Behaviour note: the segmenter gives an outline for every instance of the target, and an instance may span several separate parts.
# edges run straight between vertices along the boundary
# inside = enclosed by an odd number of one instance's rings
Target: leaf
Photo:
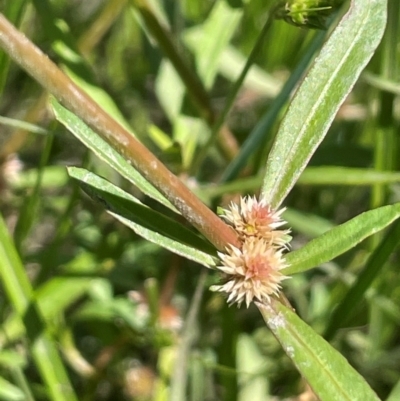
[[[265,321],[279,342],[286,353],[309,384],[317,396],[322,401],[353,401],[357,400],[370,401],[379,401],[378,397],[368,385],[363,377],[354,370],[345,358],[292,311],[273,299],[271,304],[266,305],[258,304],[259,309]]]
[[[45,283],[35,291],[35,297],[45,320],[50,321],[79,299],[96,280],[92,277],[75,277],[62,276],[55,277]],[[26,331],[24,326],[16,315],[12,314],[8,318],[2,325],[2,331],[0,334],[0,347],[19,338]]]
[[[220,0],[216,4],[212,10],[208,18],[203,25],[189,29],[185,34],[185,40],[195,54],[198,71],[199,75],[202,79],[206,88],[211,89],[218,71],[220,57],[223,51],[228,44],[239,22],[242,12],[241,10],[233,9],[224,2]]]
[[[283,120],[272,149],[268,157],[261,198],[276,208],[280,205],[295,183],[323,138],[332,122],[338,109],[352,88],[363,69],[372,56],[382,37],[386,21],[386,0],[352,0],[349,11],[336,28],[328,39],[303,82],[296,93]]]
[[[315,52],[321,45],[326,33],[321,31],[316,34],[294,70],[268,109],[251,132],[241,147],[239,153],[230,163],[225,170],[220,181],[225,182],[230,181],[238,175],[240,171],[245,165],[250,156],[260,149],[261,144],[265,143],[268,138],[272,135],[272,129],[277,120],[282,109],[288,100],[294,88],[295,88],[307,67]]]
[[[65,368],[59,354],[54,341],[50,335],[45,321],[34,297],[34,293],[26,272],[8,232],[6,225],[0,214],[0,276],[6,293],[14,310],[16,311],[25,326],[30,345],[30,349],[33,359],[48,390],[50,398],[54,401],[73,401],[77,400]],[[59,391],[62,386],[63,392]]]
[[[385,206],[365,212],[350,220],[340,225],[335,227],[321,236],[309,242],[303,247],[288,254],[286,257],[289,267],[283,270],[284,274],[289,275],[307,270],[329,261],[345,252],[355,246],[366,238],[378,232],[386,227],[400,217],[400,202],[393,205]]]
[[[281,89],[282,85],[279,80],[266,72],[266,71],[256,65],[252,65],[244,81],[244,87],[269,98],[275,97]],[[227,45],[220,56],[219,67],[219,73],[229,80],[235,82],[239,77],[246,63],[247,58],[235,48]]]
[[[106,206],[110,214],[129,227],[139,235],[146,239],[182,256],[208,267],[215,265],[213,257],[203,251],[214,253],[214,248],[204,240],[187,228],[171,219],[155,211],[140,203],[137,199],[118,188],[104,179],[86,170],[74,167],[68,168],[69,175],[78,181],[85,192],[92,198]]]
[[[246,401],[250,400],[255,401],[263,401],[267,399],[267,395],[269,391],[269,381],[265,374],[266,366],[265,356],[262,355],[258,346],[254,338],[247,334],[241,333],[238,338],[236,346],[238,385],[239,383],[238,401]]]
[[[25,395],[21,390],[11,383],[0,376],[0,400],[9,401],[23,401],[26,399]]]
[[[156,200],[165,206],[175,211],[176,210],[165,197],[137,172],[125,159],[106,142],[85,124],[79,118],[62,106],[54,99],[51,98],[51,103],[56,119],[60,122],[86,146],[94,152],[97,156],[108,164],[145,194],[151,198]]]
[[[184,84],[170,61],[163,59],[161,62],[155,83],[155,90],[159,101],[165,113],[171,122],[172,122],[179,116],[185,92]]]
[[[355,168],[335,167],[328,166],[326,167],[307,167],[296,184],[309,185],[349,185],[353,186],[358,185],[363,185],[386,184],[400,181],[400,173],[391,171],[379,171],[372,169],[363,169]]]
[[[345,326],[350,319],[365,293],[370,287],[376,278],[380,275],[385,264],[390,256],[398,246],[400,241],[400,221],[396,221],[388,231],[381,242],[370,256],[364,268],[357,275],[356,279],[343,298],[334,310],[328,321],[328,325],[324,333],[324,337],[328,339],[332,336],[337,329]]]

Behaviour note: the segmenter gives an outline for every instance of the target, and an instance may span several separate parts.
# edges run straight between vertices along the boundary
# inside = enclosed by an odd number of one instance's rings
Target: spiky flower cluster
[[[241,198],[240,205],[231,203],[229,210],[223,210],[221,217],[235,229],[241,242],[240,248],[231,245],[226,248],[226,253],[218,253],[222,263],[217,267],[225,276],[225,282],[220,285],[212,286],[211,290],[227,293],[229,304],[245,302],[247,308],[254,299],[263,302],[269,302],[270,296],[279,292],[281,281],[287,278],[280,272],[286,265],[283,255],[283,251],[288,248],[289,230],[278,230],[286,222],[280,218],[284,210],[274,211],[263,201],[259,201],[254,197]]]

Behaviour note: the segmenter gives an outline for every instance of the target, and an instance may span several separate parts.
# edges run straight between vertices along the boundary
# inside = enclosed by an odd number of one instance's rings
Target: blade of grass
[[[208,152],[211,147],[215,142],[217,140],[218,134],[224,124],[229,113],[248,73],[265,40],[266,35],[273,21],[273,10],[267,14],[265,23],[244,66],[238,78],[235,82],[229,93],[222,111],[213,125],[209,139],[201,149],[193,163],[191,170],[193,173],[200,171],[200,167]]]
[[[352,168],[331,166],[324,166],[322,167],[307,167],[297,181],[295,185],[328,185],[357,186],[370,186],[378,183],[383,184],[388,184],[400,182],[400,173],[393,171],[377,171],[373,169]],[[203,186],[195,191],[204,199],[213,198],[229,193],[237,193],[256,192],[262,183],[264,179],[259,176],[255,176],[236,180],[225,184]]]
[[[340,225],[335,227],[321,236],[312,240],[303,247],[299,249],[289,253],[286,257],[289,267],[283,270],[284,274],[289,275],[307,270],[329,261],[345,252],[355,246],[366,238],[378,232],[386,227],[400,217],[400,202],[396,204],[382,207],[365,212],[350,220]]]
[[[14,24],[18,26],[26,4],[28,2],[25,0],[15,0],[13,1],[9,1],[4,3],[4,8],[3,12],[6,17]],[[8,55],[4,51],[0,51],[0,93],[2,93],[4,88],[8,73],[10,63],[10,59]]]
[[[261,198],[276,209],[280,205],[295,183],[314,152],[324,137],[339,108],[354,85],[361,72],[372,56],[382,37],[386,22],[386,0],[352,0],[349,10],[328,39],[303,82],[297,91],[284,118],[268,158],[261,194]]]
[[[48,133],[48,131],[42,127],[19,120],[0,116],[0,124],[5,125],[10,127],[22,129],[32,133],[38,134],[42,134],[43,135]]]
[[[296,184],[303,185],[337,185],[360,186],[366,186],[373,185],[378,183],[385,184],[395,183],[400,181],[400,173],[392,171],[379,171],[372,169],[365,169],[325,166],[327,167],[309,167],[305,169]]]
[[[195,329],[202,299],[207,276],[207,271],[204,270],[201,274],[197,282],[196,288],[185,321],[185,325],[177,353],[173,374],[171,380],[170,399],[176,401],[186,401],[186,390],[188,375],[188,364],[191,352],[191,348],[193,345],[196,335]]]
[[[362,79],[370,85],[380,90],[388,92],[398,96],[400,95],[400,84],[387,78],[384,78],[381,76],[376,75],[369,71],[367,71],[362,74]]]
[[[45,141],[45,145],[42,153],[38,170],[37,179],[34,186],[32,194],[25,201],[20,209],[20,213],[18,219],[15,229],[14,236],[15,246],[19,252],[22,248],[23,242],[27,237],[37,218],[40,202],[40,193],[43,174],[51,153],[54,135],[48,135]]]
[[[24,401],[25,399],[25,394],[17,387],[13,384],[6,380],[2,377],[0,375],[0,400],[9,401]]]
[[[49,333],[44,320],[35,300],[34,293],[26,273],[8,231],[2,216],[0,216],[0,273],[6,293],[13,307],[24,323],[30,344],[30,348],[33,359],[39,371],[50,397],[54,401],[77,401],[75,394],[62,361],[58,353],[55,343]]]
[[[257,304],[265,321],[279,342],[286,353],[309,384],[320,401],[353,401],[357,400],[370,401],[379,401],[378,397],[368,385],[365,380],[348,362],[345,358],[294,313],[293,311],[273,299],[270,305]]]

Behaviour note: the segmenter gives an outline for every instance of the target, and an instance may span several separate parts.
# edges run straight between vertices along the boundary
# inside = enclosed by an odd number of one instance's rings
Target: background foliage
[[[78,139],[77,123],[53,100],[30,78],[1,54],[0,65],[1,103],[1,147],[0,208],[7,226],[0,224],[2,274],[15,271],[13,298],[1,291],[0,372],[0,400],[74,400],[165,400],[168,394],[173,400],[255,400],[312,397],[307,386],[280,347],[255,307],[246,310],[226,307],[224,298],[206,289],[218,279],[217,274],[141,238],[156,227],[168,226],[171,248],[181,241],[201,249],[190,258],[211,265],[210,245],[173,221],[176,216],[169,203],[159,204],[132,185],[130,165],[110,156],[108,147],[91,153]],[[177,1],[167,0],[150,2],[156,16],[168,26],[183,59],[198,74],[201,85],[185,69],[173,68],[174,57],[154,32],[146,9],[148,1],[18,1],[1,3],[2,12],[99,102],[110,114],[128,127],[211,208],[237,201],[239,195],[260,191],[266,158],[292,92],[328,33],[275,21],[263,31],[272,1]],[[391,0],[386,34],[376,54],[339,111],[327,135],[284,203],[288,208],[284,216],[293,230],[292,248],[297,248],[364,211],[400,201],[398,145],[399,125],[399,2]],[[284,291],[300,317],[335,346],[384,400],[400,399],[399,299],[398,258],[399,224],[395,222],[387,232],[379,232],[339,257],[286,281]],[[142,216],[132,231],[103,210],[115,201],[116,185],[152,208],[153,213],[131,199],[117,200],[126,213],[119,220]],[[254,63],[237,97],[232,95],[232,88],[250,54]],[[109,181],[111,195],[96,193],[96,180],[75,166],[86,168]],[[230,100],[235,102],[225,121],[217,118]],[[368,235],[384,227],[381,215],[377,215]],[[54,367],[54,388],[44,385],[40,375],[51,375]],[[101,201],[96,203],[79,189],[79,180],[86,180],[85,192]],[[120,166],[118,175],[103,158],[107,156]],[[84,130],[90,150],[100,145]],[[261,31],[265,35],[257,52],[251,52]],[[213,133],[222,127],[224,137],[217,143]],[[26,305],[33,305],[23,320],[19,318]],[[75,133],[74,137],[57,119]]]

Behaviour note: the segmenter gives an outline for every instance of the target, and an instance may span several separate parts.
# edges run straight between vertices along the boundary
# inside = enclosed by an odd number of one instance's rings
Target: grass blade
[[[51,400],[56,401],[73,401],[77,400],[56,346],[48,332],[45,322],[35,300],[34,293],[24,268],[17,253],[4,221],[0,215],[0,274],[5,290],[12,305],[24,323],[26,328],[27,336],[30,342],[30,349],[35,363],[45,384]]]

